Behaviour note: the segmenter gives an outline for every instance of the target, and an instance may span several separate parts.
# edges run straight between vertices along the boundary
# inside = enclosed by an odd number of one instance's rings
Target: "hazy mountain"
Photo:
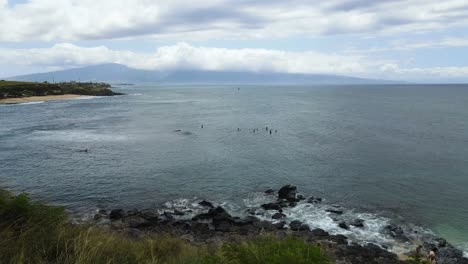
[[[51,82],[70,81],[100,81],[114,83],[124,82],[139,83],[188,84],[186,83],[197,84],[363,84],[390,83],[390,81],[367,79],[346,76],[313,74],[300,74],[278,73],[254,72],[214,71],[192,70],[154,71],[134,69],[120,64],[102,64],[88,67],[59,71],[18,76],[12,77],[6,79],[25,81]]]

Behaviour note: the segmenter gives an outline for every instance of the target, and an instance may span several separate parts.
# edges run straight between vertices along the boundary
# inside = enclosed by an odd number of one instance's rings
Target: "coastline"
[[[33,102],[50,101],[62,100],[73,99],[81,97],[83,97],[83,95],[73,94],[65,94],[63,95],[56,95],[38,96],[22,97],[14,98],[10,98],[0,99],[0,104],[16,104]]]

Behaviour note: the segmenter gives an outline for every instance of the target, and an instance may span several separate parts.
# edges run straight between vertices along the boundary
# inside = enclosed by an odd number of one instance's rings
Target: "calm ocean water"
[[[96,208],[131,207],[147,207],[181,199],[198,197],[231,204],[235,208],[245,207],[256,193],[290,183],[298,186],[301,193],[324,197],[328,203],[342,205],[359,213],[394,219],[424,227],[462,247],[468,247],[468,86],[456,85],[422,85],[291,87],[255,87],[243,86],[201,87],[179,86],[172,87],[147,85],[114,89],[125,92],[128,96],[93,98],[32,104],[0,106],[0,186],[16,191],[26,191],[38,199],[65,206],[75,212],[87,212]],[[310,220],[314,216],[308,212],[290,212]],[[265,131],[266,125],[273,130],[271,135]],[[314,218],[315,223],[330,224]],[[253,128],[259,128],[259,132],[253,133]]]

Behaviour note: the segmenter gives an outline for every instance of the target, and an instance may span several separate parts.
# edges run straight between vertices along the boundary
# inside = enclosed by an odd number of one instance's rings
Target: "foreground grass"
[[[50,206],[31,201],[26,194],[14,196],[7,192],[0,190],[0,264],[9,263],[78,263],[82,264],[93,263],[226,263],[234,264],[267,263],[330,263],[320,249],[299,239],[291,238],[280,239],[268,236],[260,237],[254,240],[237,243],[227,243],[216,245],[210,245],[196,246],[177,238],[166,236],[149,236],[143,239],[133,239],[124,235],[89,226],[68,224],[67,215],[63,208]]]

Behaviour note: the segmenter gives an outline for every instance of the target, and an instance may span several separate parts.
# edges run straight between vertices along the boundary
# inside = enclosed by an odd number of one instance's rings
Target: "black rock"
[[[345,221],[340,221],[342,222],[338,223],[338,225],[341,229],[342,228],[346,230],[349,230],[349,226],[348,225]]]
[[[127,213],[128,216],[133,216],[141,214],[141,211],[139,209],[135,208],[134,209],[128,210]]]
[[[233,223],[238,226],[241,226],[250,225],[256,222],[260,221],[257,217],[251,216],[247,216],[241,219],[235,219]]]
[[[280,219],[286,217],[286,215],[282,213],[278,212],[279,213],[275,213],[272,217],[272,219]]]
[[[191,228],[193,232],[198,233],[205,233],[209,232],[210,228],[209,229],[209,224],[205,223],[194,222],[191,224]]]
[[[284,228],[286,224],[286,223],[285,221],[281,221],[272,225],[275,229],[284,229]]]
[[[301,225],[298,230],[299,231],[310,231],[310,227],[306,224],[301,224]]]
[[[318,197],[311,196],[313,197],[308,198],[306,202],[309,203],[318,203],[322,202],[322,198]]]
[[[160,214],[159,214],[158,210],[154,209],[145,209],[141,211],[140,216],[145,219],[150,221],[157,220],[159,218]]]
[[[341,234],[337,234],[339,235],[334,235],[330,236],[330,240],[338,244],[347,245],[348,243],[348,238],[345,236]]]
[[[165,218],[169,220],[173,220],[174,218],[173,213],[167,211],[166,210],[163,214]]]
[[[356,219],[350,222],[351,227],[352,226],[359,227],[364,227],[364,220],[362,219]]]
[[[269,189],[265,191],[265,194],[270,195],[272,195],[276,192],[272,189]]]
[[[343,214],[343,210],[335,209],[327,209],[324,211],[336,214],[341,215]]]
[[[446,240],[442,238],[438,238],[440,239],[437,239],[438,245],[438,247],[446,247],[447,245],[448,244]]]
[[[115,209],[113,210],[112,210],[109,216],[110,219],[113,220],[121,219],[127,216],[127,213],[122,209]]]
[[[206,206],[204,207],[214,208],[213,204],[211,202],[204,200],[200,202],[199,201],[199,205]]]
[[[291,202],[287,205],[290,207],[294,207],[297,206],[297,203],[295,202]]]
[[[315,229],[314,229],[311,231],[312,235],[319,237],[325,237],[329,236],[329,233],[323,230],[324,229],[317,228]]]
[[[288,185],[284,185],[278,192],[278,198],[281,199],[285,199],[290,202],[294,202],[298,201],[296,197],[297,192],[297,188],[296,186]]]
[[[294,231],[298,231],[303,223],[301,221],[297,220],[292,220],[294,221],[291,221],[289,225],[290,229]]]
[[[389,225],[385,227],[385,231],[392,237],[397,239],[401,241],[409,241],[409,240],[405,235],[403,230],[400,226],[394,225]]]
[[[300,200],[305,200],[306,199],[303,195],[299,194],[298,196],[297,194],[297,199]]]
[[[99,211],[98,209],[98,214],[107,215],[107,211],[104,209],[100,209]]]
[[[185,212],[179,210],[175,210],[173,214],[178,216],[182,216],[185,215]]]
[[[266,204],[262,204],[261,207],[266,210],[279,210],[283,207],[278,203],[268,203]]]

